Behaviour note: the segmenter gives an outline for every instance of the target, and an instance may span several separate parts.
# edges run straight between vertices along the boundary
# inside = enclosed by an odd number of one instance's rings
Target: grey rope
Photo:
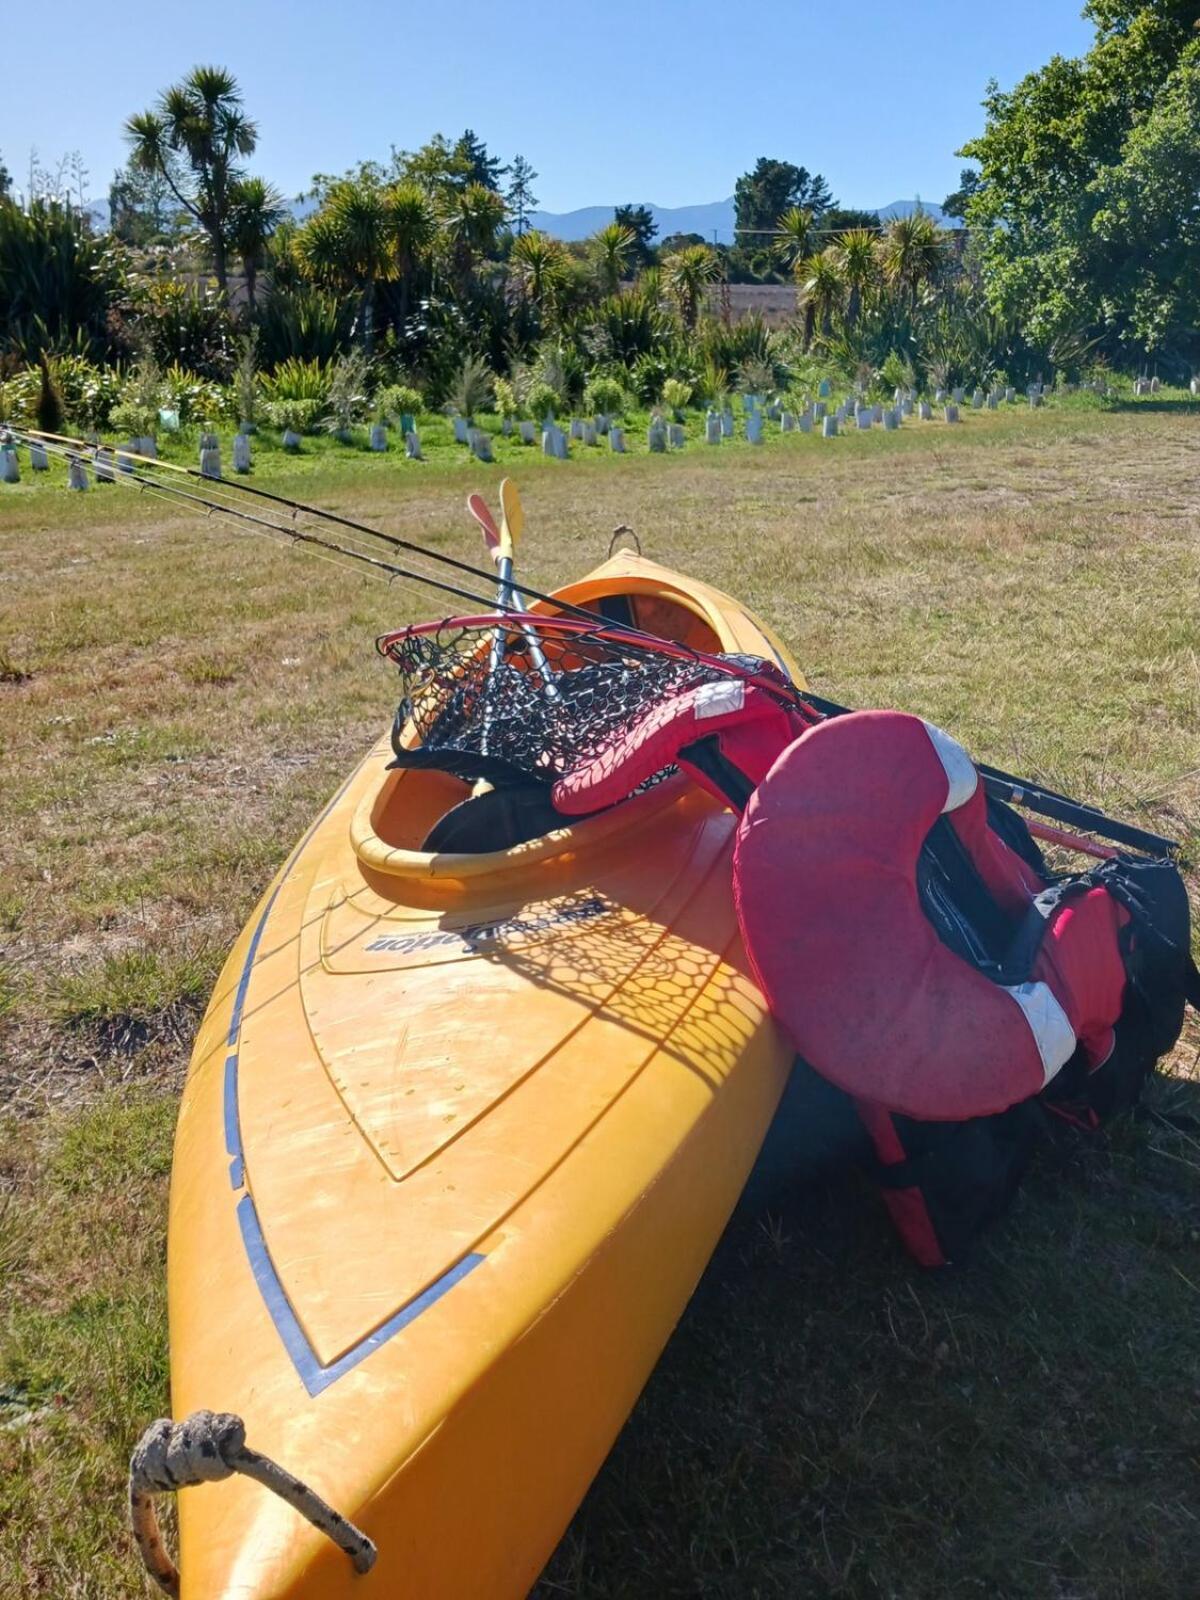
[[[154,1495],[229,1477],[237,1472],[251,1477],[281,1497],[349,1556],[357,1572],[364,1575],[375,1564],[376,1545],[361,1531],[324,1502],[312,1489],[267,1457],[245,1446],[245,1424],[236,1415],[198,1410],[180,1424],[161,1417],[147,1428],[133,1451],[130,1466],[130,1512],[133,1533],[148,1574],[167,1595],[180,1596],[180,1574],[162,1542],[153,1501]]]

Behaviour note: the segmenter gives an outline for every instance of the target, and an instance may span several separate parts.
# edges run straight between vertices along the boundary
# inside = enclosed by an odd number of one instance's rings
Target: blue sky
[[[824,173],[844,204],[877,205],[916,195],[938,202],[957,181],[956,147],[981,126],[980,100],[990,76],[1006,87],[1056,53],[1079,54],[1091,39],[1074,0],[823,0],[785,5],[774,0],[578,0],[552,5],[543,0],[354,0],[332,7],[327,0],[205,0],[199,5],[139,6],[102,14],[77,0],[62,0],[42,22],[10,20],[0,92],[0,152],[20,185],[32,145],[46,164],[77,147],[90,167],[92,196],[104,195],[113,168],[123,160],[121,121],[200,59],[226,65],[238,75],[262,135],[253,165],[292,195],[317,171],[339,171],[358,160],[471,126],[506,158],[519,151],[533,161],[543,210],[643,200],[669,206],[723,199],[760,154],[787,159]]]

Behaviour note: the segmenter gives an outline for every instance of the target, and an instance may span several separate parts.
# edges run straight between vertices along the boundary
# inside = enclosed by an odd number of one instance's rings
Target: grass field
[[[416,613],[416,598],[115,487],[69,496],[58,477],[0,490],[0,1595],[109,1600],[144,1592],[124,1534],[124,1457],[141,1424],[167,1408],[163,1277],[166,1198],[174,1107],[193,1028],[220,960],[279,860],[392,710],[393,682],[371,648],[373,634]],[[855,1180],[794,1193],[737,1216],[647,1391],[541,1582],[540,1597],[852,1597],[856,1600],[1191,1600],[1199,1587],[1200,1135],[1176,1123],[1200,1112],[1200,1030],[1192,1022],[1142,1121],[1044,1151],[1012,1214],[961,1273],[923,1277],[900,1256],[874,1196]],[[633,525],[648,554],[737,592],[777,625],[820,690],[854,704],[902,705],[953,729],[976,754],[1184,838],[1193,862],[1200,852],[1200,494],[1195,413],[1185,407],[1080,403],[827,441],[791,436],[768,445],[558,465],[527,452],[525,576],[545,587],[597,564],[617,523]],[[474,560],[465,489],[494,487],[500,470],[326,456],[263,459],[261,480]]]

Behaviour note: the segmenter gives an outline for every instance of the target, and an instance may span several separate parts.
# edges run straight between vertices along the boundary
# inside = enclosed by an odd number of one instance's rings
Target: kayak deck
[[[232,952],[201,1030],[181,1112],[172,1189],[169,1278],[174,1412],[227,1408],[245,1417],[249,1442],[299,1474],[379,1544],[379,1563],[366,1577],[273,1497],[242,1479],[187,1491],[179,1505],[184,1596],[520,1596],[532,1583],[625,1418],[706,1262],[745,1179],[785,1081],[791,1059],[746,972],[731,899],[729,859],[736,819],[679,775],[590,820],[502,851],[434,856],[419,849],[430,826],[466,789],[446,773],[387,769],[391,746],[382,739],[293,853]],[[696,643],[779,656],[776,642],[734,602],[628,555],[564,592],[576,604],[617,593]]]

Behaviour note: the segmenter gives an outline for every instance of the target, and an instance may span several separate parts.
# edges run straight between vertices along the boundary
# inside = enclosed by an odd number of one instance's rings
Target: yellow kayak
[[[747,972],[732,904],[730,858],[737,818],[680,773],[593,817],[508,849],[455,855],[421,850],[433,824],[471,791],[449,772],[395,768],[384,736],[296,846],[233,948],[200,1031],[180,1111],[171,1194],[168,1283],[174,1415],[206,1408],[240,1414],[250,1443],[291,1470],[376,1541],[379,1559],[366,1576],[283,1501],[242,1476],[189,1489],[178,1499],[184,1600],[386,1598],[505,1600],[528,1592],[615,1438],[693,1290],[746,1179],[784,1085],[792,1057]],[[730,597],[625,552],[560,594],[578,606],[622,605],[637,627],[700,648],[765,656],[801,678],[772,633]]]

